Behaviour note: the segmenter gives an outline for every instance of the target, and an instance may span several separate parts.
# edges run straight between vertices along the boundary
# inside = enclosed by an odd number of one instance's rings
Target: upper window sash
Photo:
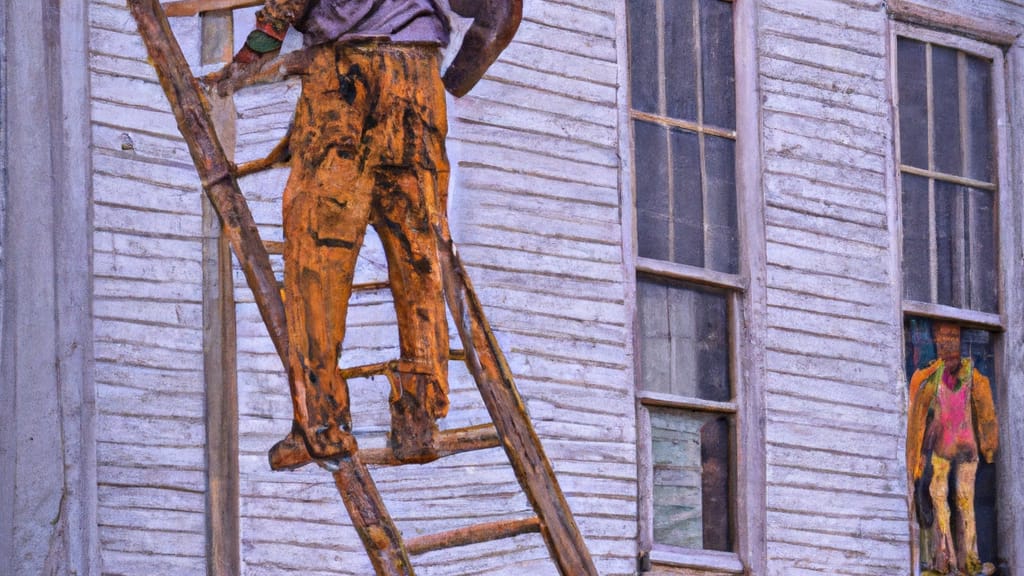
[[[629,12],[630,111],[633,150],[633,187],[636,203],[636,250],[641,270],[736,289],[740,270],[736,146],[736,107],[733,3],[722,0],[630,0],[626,7]]]
[[[899,175],[897,184],[901,200],[900,237],[904,242],[916,232],[907,228],[907,186],[929,186],[928,195],[929,209],[933,220],[935,189],[957,188],[979,194],[986,193],[993,197],[994,259],[996,271],[992,281],[997,289],[995,310],[971,310],[966,303],[968,299],[940,302],[935,287],[930,288],[925,297],[919,297],[923,292],[908,295],[905,255],[901,260],[904,273],[902,292],[905,312],[931,317],[945,318],[997,330],[1005,327],[1003,268],[1000,264],[999,251],[1009,245],[1005,239],[1009,229],[1002,224],[1006,217],[1005,206],[1007,199],[999,192],[1008,188],[1004,63],[1003,52],[999,47],[956,35],[918,27],[902,22],[892,22],[892,76],[895,111],[895,160]],[[961,52],[968,56],[988,61],[989,84],[991,91],[987,103],[992,120],[988,145],[991,152],[991,171],[987,174],[976,169],[977,162],[963,158],[969,151],[960,149],[961,163],[956,171],[940,166],[933,154],[935,147],[935,127],[928,123],[928,159],[905,157],[907,152],[901,128],[906,115],[914,113],[900,97],[899,41],[900,37]],[[934,280],[939,264],[932,253],[927,264],[928,276]],[[935,222],[929,222],[928,241],[932,247],[937,233]],[[958,70],[966,70],[961,54]],[[932,106],[934,94],[929,94],[927,106]],[[955,80],[960,88],[964,85],[962,77]],[[934,72],[929,65],[927,83]],[[923,115],[927,122],[932,117]],[[917,230],[918,236],[925,233]]]

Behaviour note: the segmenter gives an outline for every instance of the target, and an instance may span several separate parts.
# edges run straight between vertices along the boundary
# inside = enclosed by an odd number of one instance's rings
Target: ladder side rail
[[[369,471],[357,452],[338,461],[332,474],[338,491],[374,568],[377,576],[415,576],[414,570],[400,532],[396,526],[382,500]]]
[[[598,576],[595,566],[532,424],[506,361],[486,318],[466,272],[457,254],[446,223],[435,224],[435,231],[439,240],[439,250],[446,297],[467,356],[466,363],[476,382],[518,480],[540,520],[541,532],[551,556],[563,576]]]
[[[264,245],[217,136],[209,112],[209,106],[190,70],[157,0],[127,0],[176,118],[180,130],[187,143],[204,188],[216,209],[245,274],[278,352],[287,366],[287,335],[283,305]],[[333,474],[336,486],[378,576],[415,576],[400,534],[386,509],[367,468],[356,453],[337,462]]]
[[[190,69],[157,0],[127,0],[177,122],[180,132],[185,139],[204,188],[222,221],[223,229],[241,266],[282,363],[287,366],[287,333],[284,306],[270,262],[253,217],[232,173],[232,165],[225,155],[209,113],[209,105]]]

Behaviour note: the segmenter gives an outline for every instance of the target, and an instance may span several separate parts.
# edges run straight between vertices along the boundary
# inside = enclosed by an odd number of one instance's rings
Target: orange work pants
[[[285,301],[290,345],[288,366],[295,413],[295,433],[301,433],[313,458],[340,457],[354,449],[347,383],[336,370],[345,334],[346,315],[357,259],[368,223],[373,225],[384,247],[399,330],[401,358],[393,378],[391,444],[399,458],[414,459],[429,451],[438,418],[447,414],[448,333],[434,226],[444,217],[449,171],[444,145],[447,131],[444,89],[440,79],[440,55],[436,45],[374,43],[325,45],[317,50],[303,82],[291,139],[291,174],[284,194],[285,270]]]

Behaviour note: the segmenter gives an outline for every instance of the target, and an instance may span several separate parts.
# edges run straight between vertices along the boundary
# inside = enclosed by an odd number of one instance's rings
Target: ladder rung
[[[389,288],[390,284],[388,281],[379,281],[377,282],[372,282],[356,284],[352,284],[352,292],[365,291],[374,291]]]
[[[497,521],[479,524],[453,530],[406,540],[405,545],[410,556],[438,550],[486,542],[531,533],[538,533],[541,529],[539,517],[530,517],[522,519]]]
[[[449,456],[464,452],[500,447],[501,442],[493,423],[468,427],[442,431],[437,435],[435,447],[438,458]],[[287,470],[299,468],[313,462],[304,448],[295,444],[290,444],[281,447],[270,454],[271,466],[272,470]],[[386,466],[396,466],[406,464],[396,458],[390,448],[358,450],[361,461],[367,464]]]
[[[476,426],[446,430],[438,433],[435,445],[436,453],[438,458],[454,455],[459,453],[492,448],[500,446],[501,442],[493,423]],[[360,450],[359,453],[362,460],[368,464],[384,466],[397,466],[406,464],[395,457],[393,451],[389,448]]]
[[[273,255],[283,255],[284,251],[284,242],[276,241],[264,241],[263,243],[266,250],[268,254]]]
[[[342,378],[347,379],[364,378],[387,373],[396,370],[397,361],[392,360],[383,362],[338,369]]]
[[[338,369],[340,376],[346,379],[364,378],[384,374],[398,369],[398,360],[387,361]],[[460,349],[453,349],[449,351],[449,359],[452,361],[464,361],[467,357],[465,351]]]

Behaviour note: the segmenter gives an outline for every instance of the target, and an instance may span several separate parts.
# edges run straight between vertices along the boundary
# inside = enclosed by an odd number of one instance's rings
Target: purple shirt
[[[337,41],[356,40],[361,38],[384,37],[399,43],[426,42],[446,46],[449,40],[450,26],[446,13],[436,4],[437,0],[320,0],[312,2],[304,18],[295,24],[295,28],[304,33],[304,45],[310,46]]]

